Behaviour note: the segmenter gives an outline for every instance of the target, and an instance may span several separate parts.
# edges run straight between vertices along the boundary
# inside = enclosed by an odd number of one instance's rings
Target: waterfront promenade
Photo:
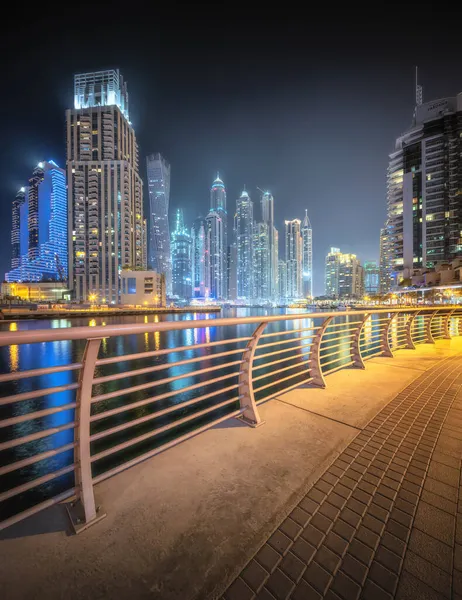
[[[455,338],[417,346],[416,350],[397,350],[394,358],[371,358],[365,370],[347,369],[329,375],[327,389],[297,388],[259,406],[265,425],[252,430],[233,418],[96,486],[96,499],[108,517],[77,536],[71,536],[64,507],[56,505],[0,533],[0,577],[2,596],[9,599],[100,598],[203,599],[298,598],[327,598],[390,598],[449,598],[460,592],[460,531],[456,529],[462,444],[460,430],[462,362],[462,339]]]

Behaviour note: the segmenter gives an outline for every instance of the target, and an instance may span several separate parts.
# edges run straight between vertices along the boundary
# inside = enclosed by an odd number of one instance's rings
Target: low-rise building
[[[120,275],[121,279],[121,293],[120,300],[122,305],[138,306],[138,305],[166,307],[166,292],[165,275],[152,271],[123,270]]]
[[[53,281],[51,282],[3,282],[1,286],[2,297],[13,299],[17,298],[32,303],[54,303],[70,300],[70,292],[66,283]]]

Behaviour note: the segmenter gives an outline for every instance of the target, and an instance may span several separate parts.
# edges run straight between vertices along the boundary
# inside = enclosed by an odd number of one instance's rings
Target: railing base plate
[[[93,525],[104,519],[107,515],[103,511],[101,507],[97,507],[97,514],[95,518],[88,522],[85,523],[83,506],[78,502],[70,502],[66,503],[66,508],[74,533],[77,534],[81,533]]]
[[[263,420],[258,423],[257,423],[250,421],[247,419],[242,415],[239,416],[235,418],[240,421],[244,424],[252,428],[257,428],[265,424],[265,421]]]

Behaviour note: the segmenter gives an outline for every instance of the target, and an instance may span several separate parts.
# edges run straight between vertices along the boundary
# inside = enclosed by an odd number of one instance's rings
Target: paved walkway
[[[462,502],[461,487],[462,431],[462,355],[446,359],[422,374],[393,399],[348,446],[274,532],[223,595],[224,600],[307,600],[323,598],[331,600],[363,598],[369,600],[433,600],[450,598],[462,600]]]

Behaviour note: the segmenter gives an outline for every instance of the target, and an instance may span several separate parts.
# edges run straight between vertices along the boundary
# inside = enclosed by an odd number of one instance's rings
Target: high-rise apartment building
[[[313,258],[312,253],[312,229],[307,210],[306,209],[302,227],[302,241],[303,245],[302,264],[302,287],[303,297],[308,298],[313,298],[313,266],[312,262]]]
[[[226,200],[226,190],[223,182],[218,175],[212,185],[210,197],[210,211],[206,217],[207,231],[207,248],[209,256],[206,286],[209,290],[209,296],[216,300],[225,300],[227,297],[227,281],[228,277],[227,260],[227,223]]]
[[[379,293],[384,294],[388,293],[392,286],[393,281],[392,276],[392,261],[390,247],[392,240],[388,225],[380,229],[380,235],[379,268]]]
[[[120,297],[120,273],[123,267],[145,268],[143,245],[143,185],[139,174],[138,157],[138,147],[134,131],[129,120],[127,88],[118,69],[74,75],[74,108],[66,111],[68,195],[69,259],[69,281],[77,300],[86,300],[93,294],[101,301],[117,303]]]
[[[236,202],[235,229],[237,257],[237,298],[241,300],[249,300],[253,298],[254,290],[253,274],[254,264],[254,256],[253,233],[254,224],[253,203],[247,192],[243,190],[240,197]]]
[[[258,304],[267,302],[270,294],[270,287],[269,274],[270,270],[268,266],[270,259],[269,233],[267,223],[263,223],[259,222],[254,224],[253,233],[253,299]]]
[[[298,218],[290,221],[285,221],[285,255],[287,267],[287,298],[292,299],[301,298],[303,293],[302,286],[302,267],[303,245],[301,230],[301,222]]]
[[[363,266],[364,270],[364,290],[367,295],[374,295],[379,292],[380,276],[380,271],[376,261],[366,261]]]
[[[148,155],[146,160],[149,201],[149,215],[150,219],[148,253],[148,262],[151,268],[165,275],[167,291],[167,295],[172,294],[172,271],[170,245],[169,218],[170,179],[171,167],[165,158],[159,153]]]
[[[390,156],[388,171],[388,185],[386,238],[383,242],[383,253],[387,255],[391,284],[396,285],[404,278],[409,278],[415,268],[431,268],[438,262],[452,260],[462,255],[462,92],[458,96],[422,103],[421,92],[417,97],[412,126],[396,140],[395,150]],[[384,286],[388,275],[384,272],[382,280]]]
[[[192,280],[192,297],[197,298],[205,298],[208,294],[208,290],[206,287],[208,260],[208,252],[206,247],[207,231],[207,226],[205,221],[202,217],[198,217],[193,223],[191,230],[191,246]]]
[[[278,260],[278,286],[279,300],[284,301],[287,297],[287,263],[283,260]]]
[[[12,212],[12,270],[6,274],[6,281],[11,282],[38,282],[46,280],[68,281],[68,237],[66,183],[65,171],[58,166],[53,160],[38,163],[29,180],[29,186],[21,188],[13,201]]]
[[[355,254],[342,254],[338,248],[332,248],[326,257],[325,270],[325,295],[332,298],[361,298],[364,293],[364,270]]]
[[[191,236],[184,224],[183,213],[181,209],[178,209],[176,215],[175,228],[171,235],[172,267],[172,295],[182,300],[190,301],[192,294]]]

